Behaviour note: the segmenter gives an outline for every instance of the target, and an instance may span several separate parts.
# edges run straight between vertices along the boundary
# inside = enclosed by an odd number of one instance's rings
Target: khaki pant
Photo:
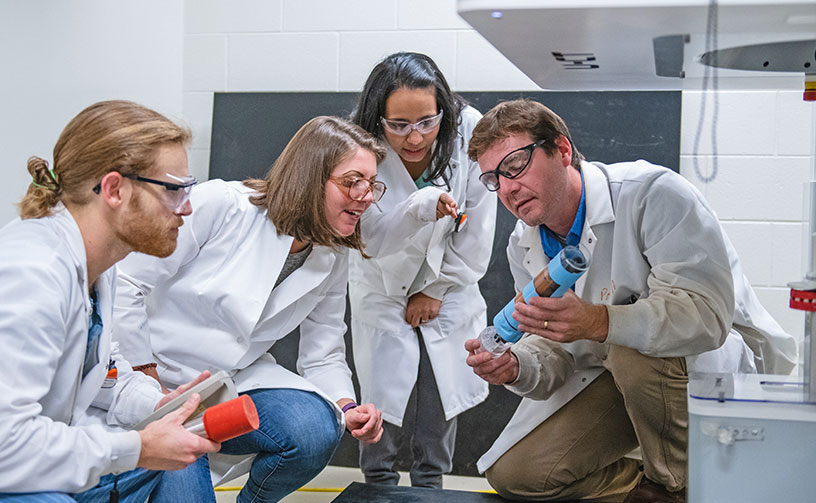
[[[551,500],[592,499],[598,501],[620,502],[637,483],[641,477],[640,461],[623,457],[640,445],[643,459],[643,470],[648,478],[666,486],[671,492],[685,487],[687,472],[687,439],[688,417],[686,392],[688,380],[685,358],[654,358],[621,346],[611,346],[604,365],[607,370],[579,394],[505,453],[486,473],[489,483],[505,498],[520,500]]]

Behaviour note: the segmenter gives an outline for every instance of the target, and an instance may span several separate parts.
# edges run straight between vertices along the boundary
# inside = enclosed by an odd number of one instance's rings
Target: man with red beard
[[[45,160],[32,156],[27,165],[33,181],[20,205],[20,217],[0,230],[0,341],[4,351],[0,383],[0,497],[4,501],[113,502],[117,495],[122,502],[215,501],[204,453],[217,451],[220,445],[186,431],[182,424],[198,405],[197,394],[178,410],[138,431],[126,431],[154,410],[207,377],[208,373],[164,396],[156,382],[131,368],[111,343],[112,300],[116,271],[113,265],[134,250],[163,257],[172,254],[183,215],[190,215],[189,192],[195,180],[188,175],[186,150],[191,134],[158,113],[131,102],[107,101],[88,106],[65,127],[55,147],[53,169]]]

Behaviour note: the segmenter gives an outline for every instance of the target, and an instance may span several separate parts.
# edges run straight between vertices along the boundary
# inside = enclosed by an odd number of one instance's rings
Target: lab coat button
[[[404,286],[401,287],[402,290],[406,290],[406,287]]]
[[[592,243],[592,238],[588,238],[588,243],[592,244],[590,243]]]
[[[602,361],[606,361],[607,359],[607,355],[603,355],[601,358]]]

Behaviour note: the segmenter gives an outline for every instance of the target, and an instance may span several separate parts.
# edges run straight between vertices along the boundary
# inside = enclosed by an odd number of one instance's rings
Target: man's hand
[[[353,437],[359,440],[365,444],[375,443],[379,441],[383,433],[381,412],[372,404],[362,404],[345,412],[345,419],[346,427]]]
[[[153,410],[157,410],[164,405],[173,399],[187,391],[189,389],[210,377],[210,371],[203,371],[199,376],[192,381],[186,384],[180,386],[171,392],[163,388],[163,390],[166,394],[157,404]]]
[[[184,428],[183,424],[199,404],[200,398],[198,394],[194,394],[180,408],[158,420],[148,424],[146,428],[139,432],[142,444],[140,456],[137,466],[151,470],[176,470],[183,469],[205,453],[216,452],[220,449],[220,444],[189,432]]]
[[[516,380],[519,374],[519,363],[517,358],[509,349],[499,357],[494,359],[489,352],[476,352],[482,347],[477,339],[468,339],[465,343],[465,348],[468,352],[468,356],[466,362],[472,368],[474,373],[489,383],[496,385],[502,385],[510,383]]]
[[[446,193],[442,193],[439,198],[437,204],[437,211],[436,209],[437,221],[447,215],[455,219],[458,215],[457,208],[457,204],[450,195]]]
[[[513,318],[519,322],[519,327],[521,331],[539,335],[556,342],[564,343],[584,339],[603,342],[607,339],[609,321],[606,306],[590,304],[582,300],[571,289],[561,298],[534,297],[530,299],[528,305],[522,302],[516,303]]]
[[[433,298],[426,295],[421,292],[418,292],[410,297],[407,303],[405,315],[405,321],[414,328],[438,316],[442,301]]]

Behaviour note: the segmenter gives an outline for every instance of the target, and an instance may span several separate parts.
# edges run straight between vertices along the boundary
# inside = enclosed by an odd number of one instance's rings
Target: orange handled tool
[[[216,442],[223,442],[255,430],[259,427],[259,417],[253,401],[247,394],[213,406],[206,409],[202,415],[188,422],[185,426],[187,430],[198,435],[206,437]]]

